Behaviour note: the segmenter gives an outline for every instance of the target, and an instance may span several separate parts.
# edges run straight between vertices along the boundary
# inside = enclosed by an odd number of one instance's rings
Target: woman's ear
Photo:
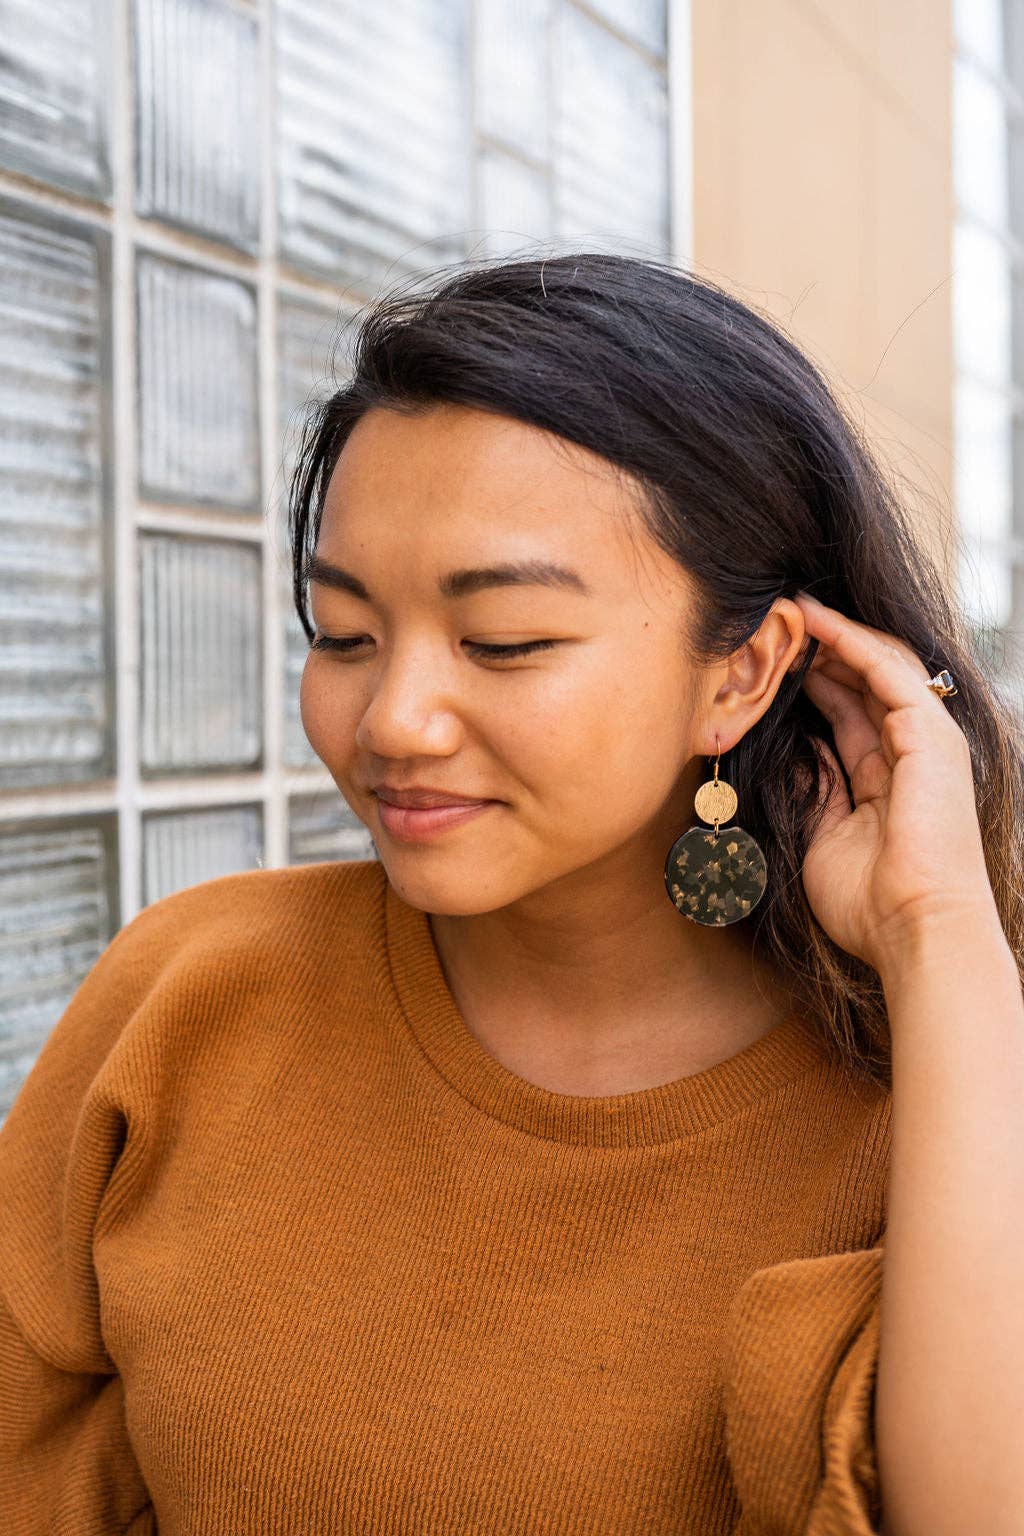
[[[804,617],[798,605],[789,598],[781,598],[774,604],[755,633],[721,667],[725,674],[709,706],[723,725],[718,727],[720,736],[738,740],[769,708],[786,674],[798,664],[808,642]]]

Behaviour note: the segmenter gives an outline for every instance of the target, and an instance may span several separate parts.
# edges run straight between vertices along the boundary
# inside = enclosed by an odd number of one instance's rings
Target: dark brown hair
[[[1024,848],[1024,771],[1019,718],[977,655],[966,620],[911,525],[899,495],[817,368],[780,327],[712,282],[657,261],[605,253],[581,253],[462,265],[408,291],[385,293],[359,314],[347,381],[329,398],[312,404],[305,421],[288,503],[294,599],[304,631],[312,639],[305,563],[316,544],[326,487],[345,441],[362,414],[376,406],[416,411],[445,401],[489,410],[541,428],[595,452],[633,478],[643,519],[654,540],[694,577],[699,598],[688,639],[695,662],[723,659],[752,637],[775,601],[803,589],[846,614],[904,640],[931,671],[949,667],[960,691],[946,703],[967,737],[973,761],[979,821],[996,905],[1019,966],[1024,960],[1024,918],[1019,886]],[[791,983],[797,1008],[817,1023],[832,1058],[887,1087],[891,1083],[885,999],[877,972],[833,943],[812,916],[799,872],[817,822],[818,740],[834,745],[830,726],[800,686],[813,646],[799,668],[786,675],[769,709],[722,761],[721,774],[738,790],[741,824],[758,839],[768,862],[768,891],[748,920],[752,942]]]

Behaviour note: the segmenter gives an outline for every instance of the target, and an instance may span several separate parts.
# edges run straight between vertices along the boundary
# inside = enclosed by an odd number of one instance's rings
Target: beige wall
[[[694,115],[694,256],[696,268],[780,320],[830,378],[887,463],[910,482],[903,487],[933,548],[948,561],[952,553],[942,533],[951,515],[952,372],[951,297],[953,196],[950,146],[952,23],[944,0],[692,0]]]

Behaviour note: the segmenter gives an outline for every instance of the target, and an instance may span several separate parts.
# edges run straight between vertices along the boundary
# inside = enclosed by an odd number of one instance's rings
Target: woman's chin
[[[486,878],[482,872],[480,859],[460,859],[454,856],[428,861],[419,859],[407,849],[391,850],[378,843],[379,857],[389,882],[399,896],[409,905],[431,913],[452,917],[478,915],[500,909],[525,893],[521,879],[513,884]]]

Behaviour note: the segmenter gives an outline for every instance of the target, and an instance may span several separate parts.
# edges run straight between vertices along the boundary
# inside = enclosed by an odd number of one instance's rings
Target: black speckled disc
[[[767,881],[767,865],[762,851],[754,837],[736,826],[719,829],[717,839],[712,828],[692,827],[672,845],[665,867],[665,881],[669,896],[681,914],[705,925],[723,926],[746,917],[763,897]]]

